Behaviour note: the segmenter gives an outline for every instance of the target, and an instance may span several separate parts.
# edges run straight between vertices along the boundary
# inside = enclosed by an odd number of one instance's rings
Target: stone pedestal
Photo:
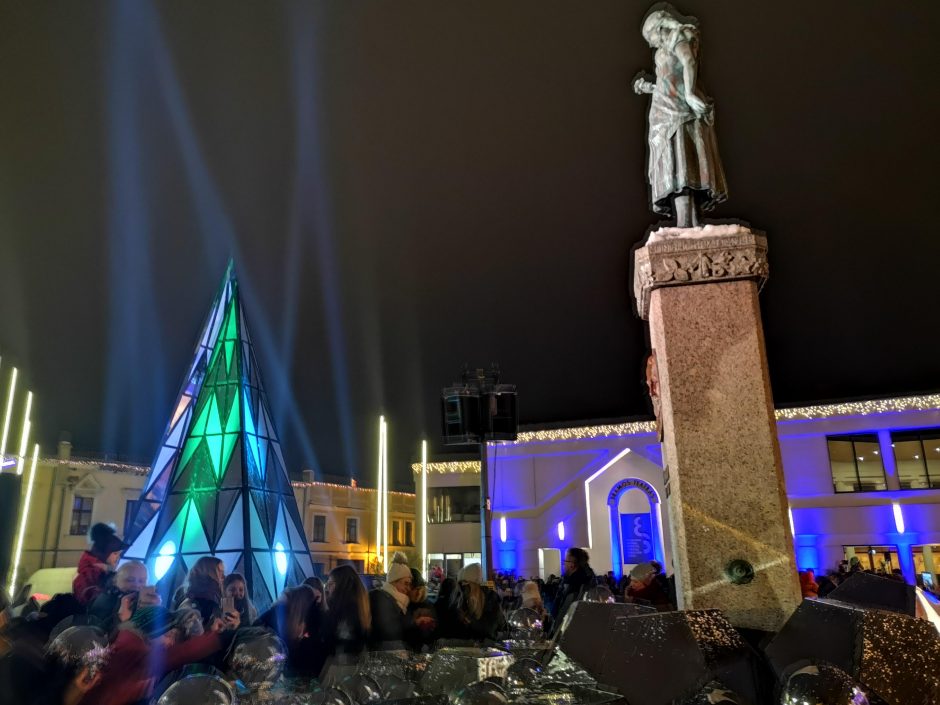
[[[679,607],[683,609],[720,608],[735,626],[775,631],[781,627],[801,601],[788,514],[757,293],[767,276],[766,238],[741,227],[725,228],[720,235],[709,235],[696,228],[694,236],[660,238],[635,252],[635,293],[639,314],[648,320],[658,371],[666,482]]]

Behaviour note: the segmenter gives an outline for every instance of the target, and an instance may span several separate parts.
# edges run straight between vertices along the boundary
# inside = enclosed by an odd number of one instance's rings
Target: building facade
[[[88,546],[88,530],[96,521],[113,524],[120,536],[124,536],[134,503],[138,501],[149,471],[147,466],[76,457],[72,457],[70,443],[62,442],[57,457],[40,458],[37,464],[19,570],[20,584],[40,568],[71,568],[76,566],[82,553]],[[321,577],[338,565],[351,564],[358,572],[375,571],[376,513],[376,490],[349,485],[313,481],[311,472],[303,482],[292,482],[315,571]],[[388,533],[389,559],[394,551],[404,551],[412,565],[418,565],[415,494],[401,492],[389,492]]]
[[[834,571],[842,561],[858,560],[864,568],[887,571],[900,570],[908,582],[935,581],[940,562],[940,488],[940,394],[777,410],[776,417],[798,567]],[[515,442],[491,444],[488,450],[492,518],[493,568],[526,576],[558,574],[564,549],[573,545],[588,549],[594,571],[620,575],[642,560],[657,559],[671,572],[668,501],[665,495],[660,447],[652,423],[641,422],[524,431]],[[461,461],[428,465],[428,562],[454,567],[480,555],[478,463]],[[414,465],[416,484],[420,485],[421,465]],[[728,502],[735,502],[734,487],[728,487]]]

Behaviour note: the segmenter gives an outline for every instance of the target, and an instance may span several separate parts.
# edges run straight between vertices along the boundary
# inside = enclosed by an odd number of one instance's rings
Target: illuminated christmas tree
[[[130,545],[123,558],[145,561],[153,579],[168,593],[182,583],[189,568],[202,556],[213,555],[224,562],[226,573],[240,572],[246,579],[251,599],[261,610],[274,600],[286,586],[297,584],[314,573],[297,506],[267,402],[241,304],[237,279],[231,261],[198,342],[193,360],[140,497],[132,526],[124,540]]]

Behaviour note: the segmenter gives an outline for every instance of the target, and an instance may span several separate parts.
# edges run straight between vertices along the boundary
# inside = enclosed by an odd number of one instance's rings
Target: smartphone
[[[232,613],[236,613],[235,605],[235,601],[234,597],[227,596],[222,598],[221,606],[223,614]]]

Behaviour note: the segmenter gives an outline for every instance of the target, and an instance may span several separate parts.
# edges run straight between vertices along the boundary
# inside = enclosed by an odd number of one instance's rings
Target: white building
[[[867,568],[901,571],[908,581],[936,572],[932,554],[940,548],[940,394],[777,410],[777,421],[798,566],[823,572],[856,555]],[[661,452],[651,423],[642,422],[524,431],[516,442],[492,444],[488,448],[494,568],[526,576],[558,574],[561,554],[568,545],[587,548],[594,571],[621,574],[641,559],[659,558],[671,573],[668,498],[664,496]],[[478,558],[480,550],[479,500],[472,491],[479,486],[479,463],[468,461],[428,464],[428,551],[431,564],[447,564],[451,572],[462,564]],[[734,502],[734,488],[729,487],[728,502]],[[416,481],[422,468],[415,464]]]

